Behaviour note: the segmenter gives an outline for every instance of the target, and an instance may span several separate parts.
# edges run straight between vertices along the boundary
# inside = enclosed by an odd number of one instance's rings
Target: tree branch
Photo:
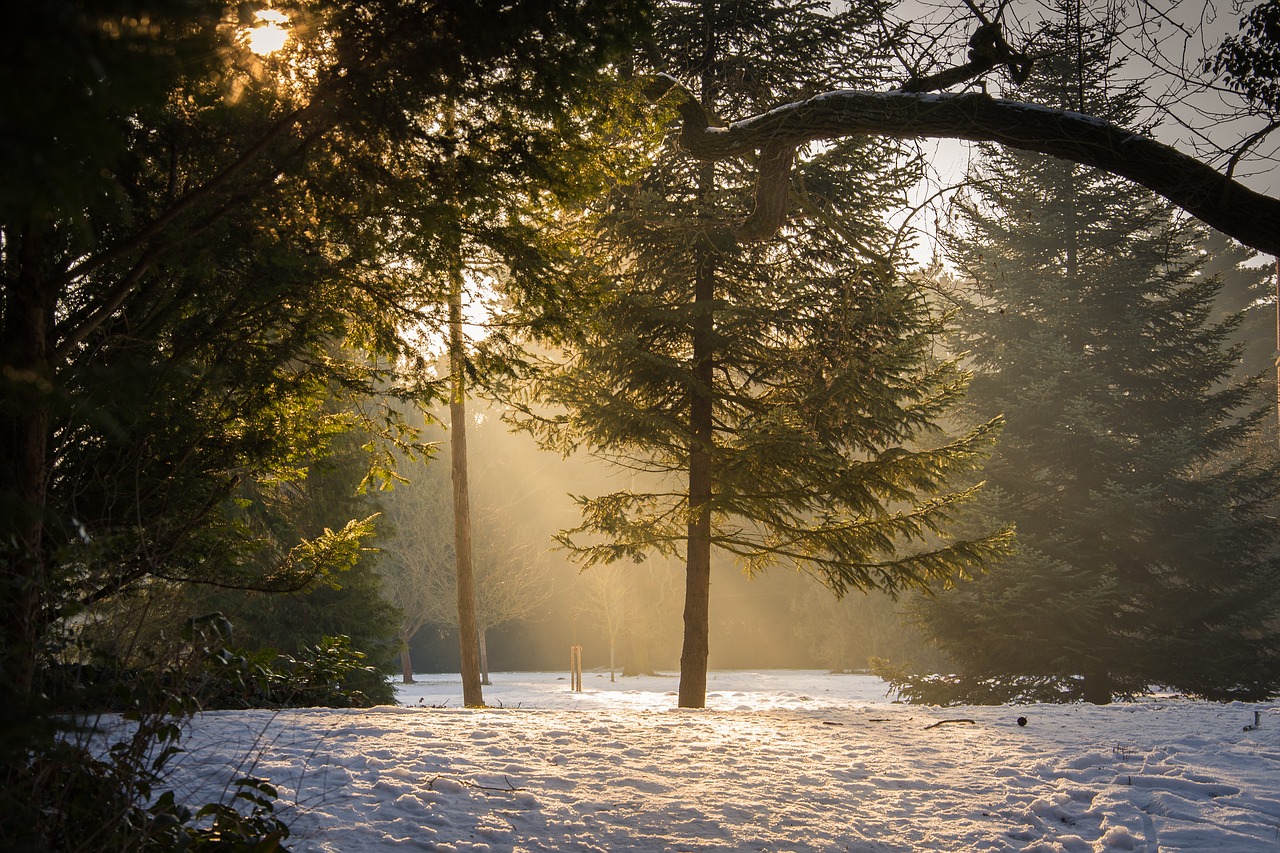
[[[1253,191],[1202,162],[1154,140],[1087,115],[977,94],[926,94],[907,92],[832,91],[721,127],[712,127],[696,103],[680,94],[681,144],[696,159],[715,160],[744,155],[756,150],[779,151],[812,142],[856,135],[876,135],[897,138],[950,138],[997,143],[1007,147],[1055,156],[1124,177],[1158,194],[1210,226],[1263,253],[1280,256],[1280,200]],[[730,236],[764,240],[784,224],[776,204],[760,204],[762,195],[778,185],[778,175],[761,174],[751,229],[731,229]]]

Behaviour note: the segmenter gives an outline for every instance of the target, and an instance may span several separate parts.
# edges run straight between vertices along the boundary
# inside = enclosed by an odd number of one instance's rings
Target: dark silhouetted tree
[[[967,405],[978,419],[1003,413],[1008,423],[985,474],[992,486],[982,509],[992,517],[1017,524],[1018,556],[921,604],[922,628],[955,659],[974,692],[999,700],[1035,682],[1062,696],[1103,702],[1159,684],[1210,698],[1263,698],[1280,687],[1280,536],[1269,509],[1280,490],[1280,467],[1270,460],[1237,453],[1268,412],[1258,376],[1232,381],[1243,347],[1231,345],[1240,317],[1213,318],[1223,280],[1203,274],[1215,260],[1196,251],[1206,235],[1167,203],[1111,175],[1050,157],[987,148],[974,176],[948,251],[970,283],[959,342],[976,371]],[[1042,102],[1124,124],[1132,121],[1137,89],[1117,85],[1112,35],[1105,25],[1081,23],[1078,3],[1062,2],[1062,20],[1044,29],[1029,90]]]

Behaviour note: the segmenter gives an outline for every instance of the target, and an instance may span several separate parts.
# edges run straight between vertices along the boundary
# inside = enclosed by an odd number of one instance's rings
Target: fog
[[[478,596],[485,598],[484,560],[506,560],[510,571],[534,579],[523,596],[536,600],[526,613],[492,626],[486,633],[490,671],[568,670],[571,645],[582,645],[584,669],[623,672],[676,673],[681,652],[684,560],[655,555],[640,563],[624,562],[582,570],[553,537],[581,521],[572,495],[594,495],[627,487],[638,475],[582,453],[568,458],[538,449],[532,438],[505,425],[498,406],[474,399],[468,403],[468,450],[473,523],[472,534],[478,569]],[[882,595],[854,593],[841,601],[811,577],[782,567],[749,578],[724,553],[713,555],[710,667],[720,669],[789,668],[849,670],[866,668],[869,655],[926,663],[936,658],[897,617],[903,605]],[[410,645],[413,668],[419,672],[452,672],[460,666],[455,626],[438,619],[416,633]],[[438,487],[448,482],[449,452],[445,441],[436,457],[401,471],[413,483],[431,477]],[[440,535],[452,536],[450,524],[439,525]],[[454,602],[441,601],[446,612]]]

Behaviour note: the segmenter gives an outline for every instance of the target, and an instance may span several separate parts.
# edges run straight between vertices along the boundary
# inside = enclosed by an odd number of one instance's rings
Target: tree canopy
[[[969,699],[1015,696],[1033,682],[1046,695],[1106,702],[1115,694],[1134,695],[1153,683],[1213,699],[1260,699],[1280,688],[1280,637],[1275,628],[1279,538],[1270,509],[1280,492],[1280,472],[1273,455],[1243,450],[1271,409],[1262,391],[1267,372],[1230,381],[1242,350],[1230,343],[1239,315],[1213,317],[1223,280],[1205,275],[1204,229],[1158,197],[1112,175],[1062,160],[991,147],[984,150],[947,241],[949,256],[966,277],[956,347],[968,353],[976,375],[964,409],[978,418],[1002,411],[1008,424],[984,474],[992,488],[982,514],[1016,523],[1019,553],[980,577],[920,602],[921,627],[954,658]],[[1113,56],[1114,28],[1082,23],[1077,3],[1061,2],[1060,16],[1039,35],[1037,67],[1027,85],[1043,101],[1125,123],[1133,121],[1139,88],[1117,84],[1123,67]]]
[[[985,142],[1049,155],[1105,170],[1152,190],[1209,225],[1259,251],[1280,256],[1280,200],[1255,191],[1233,179],[1234,155],[1225,171],[1145,135],[1141,130],[1112,123],[1101,117],[1030,100],[992,97],[984,91],[952,93],[947,88],[972,84],[980,76],[1006,72],[1014,93],[1030,68],[1024,54],[1011,48],[1000,30],[1002,3],[991,20],[973,3],[967,62],[923,76],[914,74],[896,88],[882,90],[841,88],[780,104],[728,122],[698,102],[677,76],[656,76],[650,90],[654,97],[671,97],[679,113],[681,146],[694,158],[712,161],[758,153],[760,166],[755,203],[745,218],[723,222],[720,239],[749,241],[769,238],[784,224],[795,149],[807,143],[870,135],[901,139],[946,138]],[[1229,84],[1272,113],[1265,127],[1240,144],[1238,156],[1280,127],[1274,120],[1274,105],[1266,102],[1274,51],[1267,26],[1276,16],[1274,0],[1266,0],[1246,17],[1243,34],[1206,59],[1205,66],[1223,74]]]
[[[196,580],[259,584],[271,578],[234,577],[242,548],[254,546],[231,512],[239,485],[262,477],[286,483],[338,433],[359,421],[392,443],[410,440],[389,411],[368,405],[367,392],[432,393],[423,383],[399,383],[386,368],[413,350],[403,331],[430,321],[419,309],[440,302],[436,282],[413,276],[395,252],[408,227],[439,233],[440,221],[407,218],[406,200],[429,212],[439,177],[463,162],[475,200],[504,182],[544,188],[574,166],[568,152],[582,144],[585,103],[617,85],[608,60],[644,26],[642,4],[310,2],[288,6],[290,40],[280,53],[257,57],[243,41],[253,10],[211,2],[156,3],[140,14],[132,2],[84,5],[59,0],[20,10],[4,37],[4,69],[42,97],[6,90],[3,130],[5,189],[0,205],[4,385],[0,408],[0,496],[3,513],[5,671],[24,686],[42,630],[74,603],[109,594],[152,574]],[[463,98],[467,148],[452,158],[458,134],[441,124],[441,107]],[[327,412],[323,402],[336,393],[363,404]],[[540,132],[494,136],[493,129],[534,127]]]

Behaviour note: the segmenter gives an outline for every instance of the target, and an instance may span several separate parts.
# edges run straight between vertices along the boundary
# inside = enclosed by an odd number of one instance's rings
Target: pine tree
[[[1240,317],[1212,318],[1222,282],[1203,273],[1207,261],[1195,248],[1205,235],[1162,201],[1104,174],[1047,157],[986,149],[948,249],[972,286],[959,325],[976,374],[968,402],[979,419],[1003,412],[1008,424],[985,474],[992,486],[982,509],[992,517],[1016,524],[1020,552],[985,575],[921,605],[923,629],[955,659],[971,684],[986,678],[1006,686],[996,699],[1038,682],[1057,695],[1104,702],[1155,683],[1214,698],[1267,696],[1280,685],[1280,585],[1276,559],[1280,533],[1266,514],[1280,487],[1277,466],[1231,455],[1267,415],[1258,378],[1229,383],[1243,350],[1230,344]],[[1079,4],[1063,1],[1061,20],[1045,28],[1030,87],[1043,102],[1129,124],[1135,120],[1138,89],[1114,86],[1113,30],[1081,19]]]
[[[753,178],[740,164],[695,164],[666,143],[640,181],[621,190],[600,221],[596,255],[607,268],[589,327],[562,363],[549,366],[540,388],[542,398],[566,407],[565,417],[524,422],[546,442],[567,452],[580,446],[639,471],[635,488],[580,500],[584,522],[562,539],[587,565],[685,552],[686,580],[680,706],[705,705],[711,555],[714,548],[735,556],[749,572],[782,563],[808,571],[840,595],[851,589],[903,590],[970,570],[1001,546],[999,536],[939,545],[934,539],[966,493],[947,492],[949,478],[972,468],[995,428],[991,423],[940,447],[919,443],[962,392],[965,378],[955,364],[933,359],[934,321],[923,299],[892,272],[896,258],[882,216],[912,176],[893,148],[851,140],[802,154],[804,218],[796,218],[777,241],[761,246],[720,246],[707,237],[728,211],[749,209]],[[703,2],[663,5],[656,20],[658,69],[694,83],[704,108],[727,119],[822,88],[871,82],[880,57],[850,33],[866,32],[863,7],[836,16],[816,2]]]

